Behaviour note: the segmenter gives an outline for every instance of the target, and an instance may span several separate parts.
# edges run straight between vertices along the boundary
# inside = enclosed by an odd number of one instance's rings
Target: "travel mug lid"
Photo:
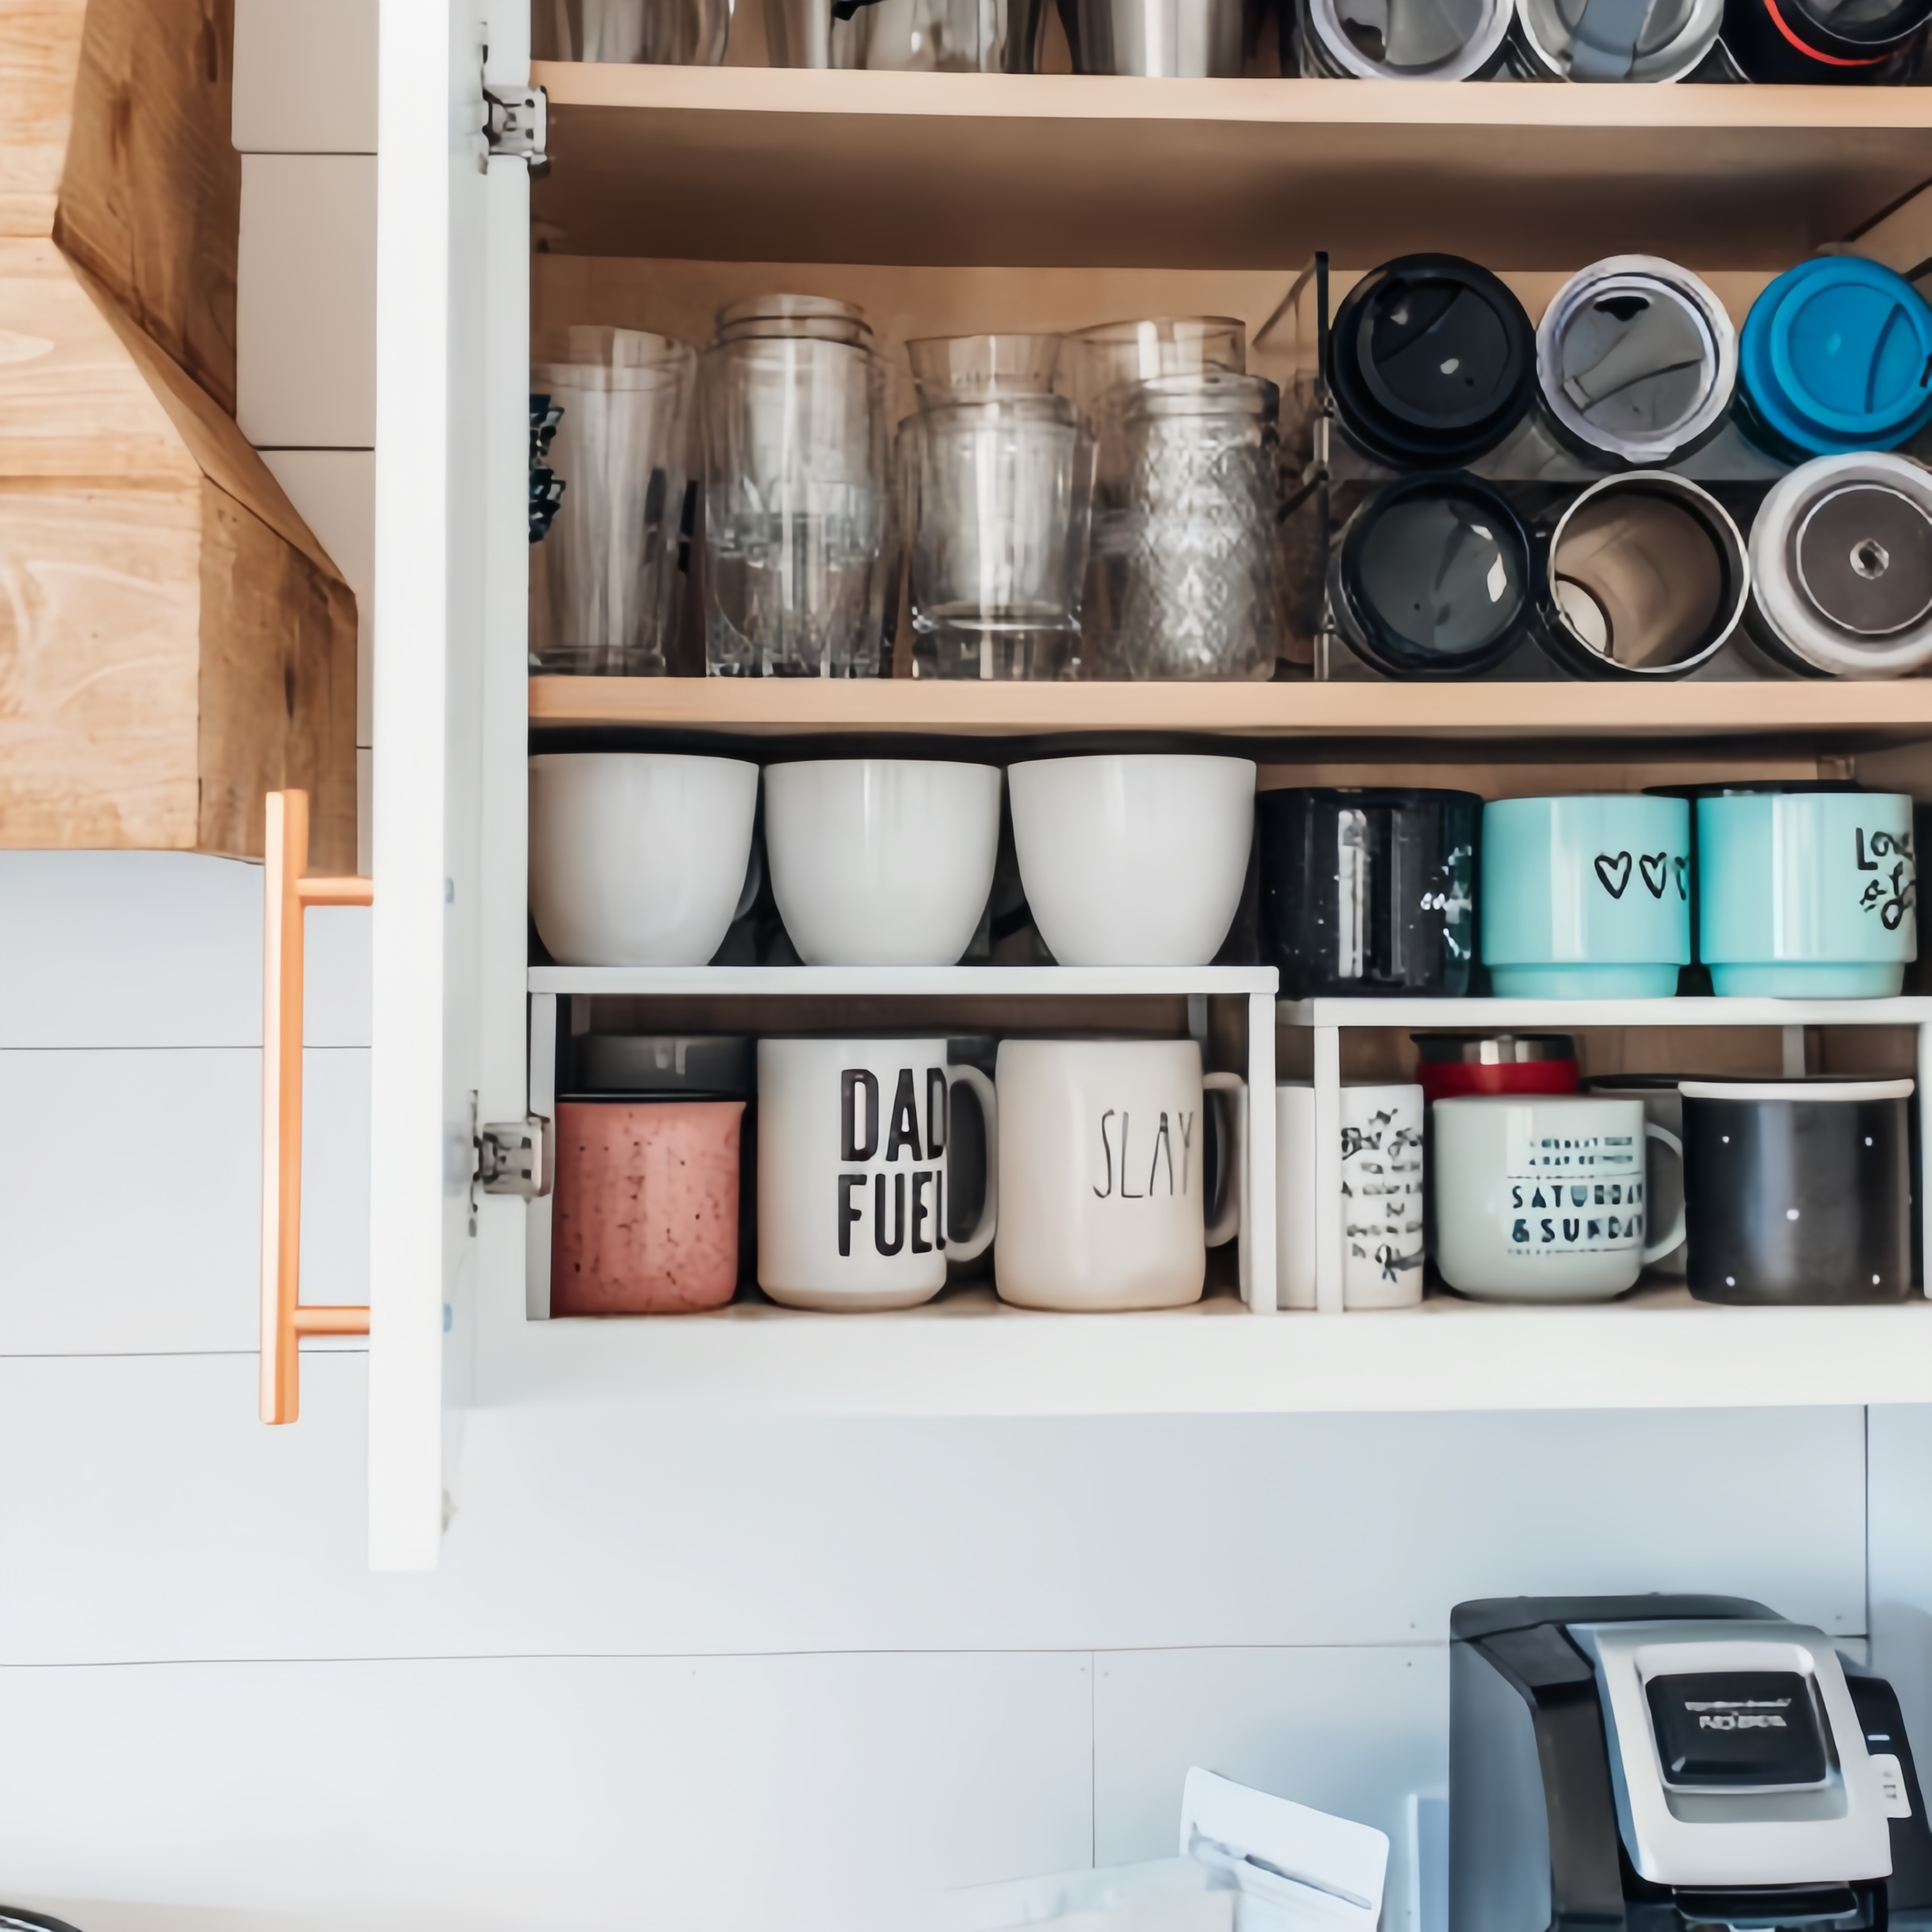
[[[1525,1034],[1432,1031],[1412,1033],[1410,1037],[1423,1063],[1437,1063],[1511,1064],[1575,1059],[1574,1037],[1560,1034]]]
[[[1580,493],[1561,514],[1539,553],[1538,593],[1550,646],[1558,659],[1587,675],[1666,678],[1681,676],[1710,659],[1728,641],[1744,617],[1750,590],[1744,539],[1724,506],[1699,485],[1667,471],[1637,471],[1601,481]]]
[[[1932,471],[1910,458],[1884,452],[1816,458],[1781,480],[1765,498],[1752,528],[1750,551],[1757,616],[1770,634],[1766,642],[1795,658],[1802,667],[1843,676],[1898,675],[1932,663]]]
[[[1530,557],[1527,535],[1510,505],[1491,486],[1463,473],[1412,477],[1382,487],[1350,518],[1336,549],[1331,572],[1331,603],[1347,638],[1372,664],[1395,675],[1468,676],[1498,662],[1516,643],[1530,605]]]
[[[1307,18],[1324,64],[1354,77],[1457,80],[1475,77],[1492,64],[1503,46],[1513,15],[1511,0],[1308,0]]]
[[[1521,39],[1534,65],[1559,78],[1579,81],[1653,83],[1678,80],[1691,72],[1715,45],[1723,21],[1724,0],[1516,0]]]
[[[1747,317],[1740,345],[1740,376],[1751,417],[1789,446],[1815,454],[1893,447],[1932,419],[1932,308],[1905,279],[1877,262],[1835,255],[1808,261],[1777,277],[1760,295]]]
[[[1912,37],[1932,16],[1932,0],[1760,0],[1779,26],[1801,43],[1801,52],[1847,59],[1872,60]]]
[[[663,1036],[590,1034],[572,1042],[576,1075],[562,1098],[614,1098],[621,1096],[748,1097],[755,1089],[755,1041],[749,1036]]]
[[[1736,333],[1721,303],[1699,278],[1674,264],[1649,255],[1608,257],[1578,272],[1553,298],[1537,331],[1538,377],[1545,405],[1567,440],[1637,468],[1664,464],[1696,447],[1719,428],[1730,402],[1736,374]]]
[[[1467,463],[1496,448],[1519,422],[1532,400],[1535,383],[1535,335],[1519,300],[1500,279],[1476,263],[1447,254],[1418,254],[1397,258],[1370,272],[1352,287],[1335,316],[1329,351],[1329,383],[1344,425],[1371,454],[1393,463],[1450,467]]]

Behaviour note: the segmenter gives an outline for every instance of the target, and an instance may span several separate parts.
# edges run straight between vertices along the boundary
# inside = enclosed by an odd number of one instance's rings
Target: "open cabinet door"
[[[527,0],[496,0],[486,26],[483,0],[381,0],[373,811],[374,876],[369,1496],[369,1563],[377,1570],[427,1570],[437,1563],[467,1372],[477,1273],[477,1127],[485,1092],[482,964],[485,939],[484,783],[489,613],[499,611],[500,686],[519,709],[497,724],[507,742],[522,733],[522,497],[527,287],[527,164],[490,156],[485,130],[485,81],[527,80]],[[509,813],[517,849],[495,848],[496,876],[514,884],[496,923],[511,922],[521,964],[521,795]],[[516,1006],[497,1057],[521,1056],[521,1006]],[[492,572],[492,503],[510,546]],[[492,292],[500,321],[510,340],[492,342]]]

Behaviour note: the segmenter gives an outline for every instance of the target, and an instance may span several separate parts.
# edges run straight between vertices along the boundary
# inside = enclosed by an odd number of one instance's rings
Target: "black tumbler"
[[[1682,1084],[1689,1288],[1699,1300],[1737,1304],[1836,1305],[1901,1301],[1910,1292],[1912,1274],[1909,1079],[1769,1081],[1686,1080]]]
[[[1277,966],[1285,998],[1397,995],[1459,997],[1471,993],[1476,963],[1476,850],[1483,801],[1476,794],[1436,790],[1288,788],[1258,794],[1259,895],[1263,960]]]

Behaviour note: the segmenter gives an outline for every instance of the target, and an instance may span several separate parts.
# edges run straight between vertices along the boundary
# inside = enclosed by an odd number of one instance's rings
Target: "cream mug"
[[[1685,1239],[1682,1208],[1662,1236],[1649,1241],[1646,1138],[1656,1140],[1682,1159],[1678,1137],[1646,1120],[1641,1100],[1564,1095],[1463,1096],[1438,1100],[1432,1109],[1429,1158],[1433,1170],[1436,1262],[1448,1286],[1478,1299],[1576,1302],[1609,1298],[1633,1286],[1643,1266],[1659,1261]]]
[[[1005,1040],[999,1046],[995,1072],[999,1104],[997,1232],[993,1244],[995,1284],[1002,1299],[1024,1307],[1074,1311],[1154,1309],[1181,1306],[1199,1300],[1205,1282],[1206,1249],[1232,1239],[1239,1224],[1245,1084],[1233,1073],[1203,1073],[1199,1046],[1191,1040],[1109,1041]],[[1206,1111],[1209,1093],[1228,1094],[1234,1130],[1222,1136],[1219,1207],[1205,1199]]]
[[[997,1187],[989,1184],[974,1232],[963,1245],[947,1243],[946,1177],[951,1091],[964,1083],[976,1095],[986,1122],[989,1177],[996,1176],[998,1137],[993,1086],[976,1067],[947,1065],[945,1039],[760,1039],[758,1046],[758,1280],[762,1290],[785,1306],[826,1311],[893,1310],[923,1304],[945,1286],[948,1260],[971,1260],[989,1245],[997,1215]]]

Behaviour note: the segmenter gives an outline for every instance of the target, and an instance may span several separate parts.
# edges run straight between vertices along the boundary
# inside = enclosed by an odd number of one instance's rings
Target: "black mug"
[[[1471,993],[1476,963],[1476,857],[1483,801],[1477,795],[1450,791],[1288,788],[1257,794],[1260,910],[1264,961],[1277,966],[1285,998],[1393,994],[1459,997]]]
[[[1910,1292],[1912,1278],[1910,1080],[1813,1080],[1781,1081],[1686,1080],[1682,1083],[1688,1285],[1696,1299],[1736,1304],[1831,1305],[1901,1301]]]

